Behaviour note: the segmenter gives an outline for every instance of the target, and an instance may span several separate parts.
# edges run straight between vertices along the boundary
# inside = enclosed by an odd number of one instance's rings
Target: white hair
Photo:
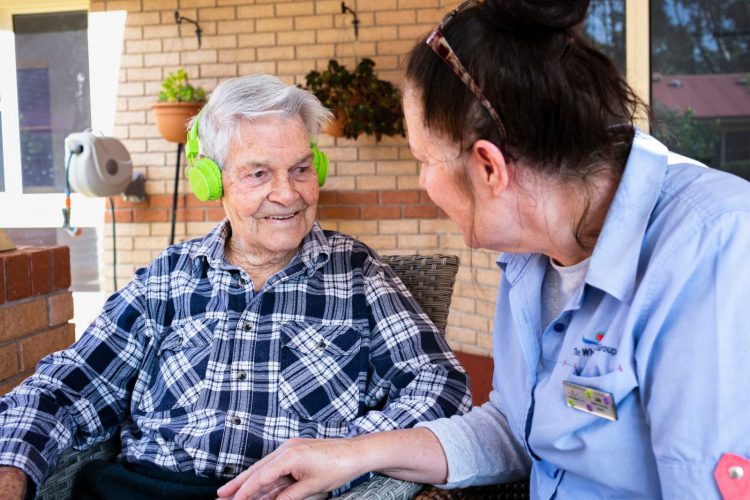
[[[228,153],[230,144],[239,130],[238,124],[242,121],[251,121],[271,116],[280,116],[292,119],[299,116],[302,120],[309,136],[314,140],[332,116],[331,111],[321,104],[319,100],[309,92],[293,85],[287,85],[274,76],[263,74],[257,74],[224,80],[214,89],[207,103],[201,112],[198,132],[201,148],[201,154],[214,160],[222,170]],[[195,116],[190,123],[190,128],[199,117]]]

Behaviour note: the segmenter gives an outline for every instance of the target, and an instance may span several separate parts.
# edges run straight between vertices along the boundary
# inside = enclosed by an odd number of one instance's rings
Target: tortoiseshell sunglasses
[[[468,72],[444,36],[442,31],[445,27],[456,14],[468,6],[477,4],[476,0],[469,0],[464,2],[455,9],[446,15],[438,25],[426,39],[426,43],[442,60],[446,62],[451,69],[461,80],[480,103],[485,108],[497,125],[501,136],[502,145],[504,145],[507,137],[506,130],[497,112],[489,101],[484,95],[482,90]]]

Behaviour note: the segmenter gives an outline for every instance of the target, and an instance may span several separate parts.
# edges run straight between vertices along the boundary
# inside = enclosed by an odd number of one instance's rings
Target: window
[[[656,122],[652,133],[673,150],[704,162],[710,166],[726,170],[750,180],[750,11],[747,7],[747,0],[724,0],[713,2],[694,0],[651,0],[651,26],[652,106]]]

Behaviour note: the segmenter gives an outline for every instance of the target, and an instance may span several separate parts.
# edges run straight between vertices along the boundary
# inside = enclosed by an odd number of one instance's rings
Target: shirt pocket
[[[281,344],[280,369],[278,399],[279,405],[282,410],[296,414],[306,420],[322,422],[338,422],[352,420],[358,416],[360,409],[360,378],[363,368],[360,358],[361,332],[350,325],[324,325],[305,322],[286,322],[280,327]]]
[[[219,320],[202,318],[192,318],[172,325],[165,330],[156,348],[155,354],[145,369],[146,374],[142,395],[138,403],[138,409],[145,412],[161,412],[185,408],[196,403],[204,387],[208,363],[211,355],[214,330]]]

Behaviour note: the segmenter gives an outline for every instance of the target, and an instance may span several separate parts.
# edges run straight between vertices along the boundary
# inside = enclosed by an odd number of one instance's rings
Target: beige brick
[[[134,153],[136,154],[131,154],[131,158],[134,165],[145,166],[156,165],[160,166],[165,164],[165,155],[162,153]]]
[[[369,11],[392,10],[397,8],[397,0],[357,0],[357,9],[362,12]]]
[[[200,22],[207,21],[226,21],[235,19],[236,10],[235,7],[230,6],[228,7],[202,8],[198,12],[199,16],[198,19]]]
[[[411,40],[415,42],[427,36],[435,27],[433,23],[425,23],[423,24],[416,24],[399,26],[398,31],[398,38],[402,40]]]
[[[338,0],[317,0],[314,2],[315,8],[315,13],[320,14],[340,14],[341,10],[340,6],[342,1]]]
[[[397,249],[397,239],[395,235],[373,235],[367,234],[362,237],[361,240],[373,248],[377,251],[389,250],[393,250]]]
[[[138,26],[129,26],[124,29],[124,39],[129,40],[139,40],[143,39],[143,31],[142,27]]]
[[[16,344],[11,344],[1,347],[0,348],[0,381],[4,381],[17,374],[19,370],[18,361],[18,352]]]
[[[409,235],[403,234],[398,236],[398,244],[400,248],[404,246],[419,249],[437,249],[437,235]]]
[[[179,26],[175,24],[170,25],[166,25],[150,26],[143,27],[143,39],[160,38],[175,38],[180,36]]]
[[[351,147],[340,147],[336,148],[327,149],[326,153],[331,161],[349,161],[357,159],[357,148]]]
[[[144,56],[141,54],[121,54],[121,68],[135,68],[143,66]]]
[[[119,112],[117,115],[117,120],[118,124],[142,124],[146,123],[146,115],[144,111],[131,111],[129,112]]]
[[[329,56],[334,53],[336,47],[332,44],[326,43],[310,45],[299,45],[296,47],[297,53],[297,57],[305,62],[307,67],[311,70],[313,69],[313,65],[309,60],[309,59]]]
[[[322,220],[318,222],[320,222],[321,229],[322,228],[326,230],[338,231],[338,221]]]
[[[476,331],[481,331],[483,332],[488,330],[489,323],[486,317],[474,314],[466,313],[461,313],[459,320],[459,325]]]
[[[155,67],[174,66],[180,64],[180,53],[176,52],[170,52],[168,53],[145,54],[141,57],[144,57],[144,67]]]
[[[137,11],[141,9],[141,0],[109,0],[107,4],[108,10]]]
[[[341,29],[316,29],[318,43],[325,43],[348,42],[353,42],[354,40],[349,38],[351,37]],[[333,57],[332,53],[329,59]]]
[[[274,74],[277,73],[276,67],[276,63],[273,61],[266,61],[264,62],[240,63],[238,66],[238,74],[243,75],[262,73]]]
[[[126,20],[126,26],[137,26],[156,25],[160,24],[161,20],[160,13],[158,12],[128,12]]]
[[[377,53],[380,55],[404,54],[409,52],[415,44],[415,42],[411,40],[396,40],[392,41],[377,41]],[[388,66],[387,69],[395,69],[395,66]],[[379,76],[383,79],[386,79],[381,72]],[[385,69],[387,66],[380,66]],[[392,81],[394,79],[388,79]]]
[[[142,96],[144,93],[144,87],[143,83],[139,82],[135,82],[131,83],[120,83],[118,86],[118,96]]]
[[[241,49],[233,49],[223,50],[219,52],[219,62],[226,63],[238,63],[255,61],[256,57],[255,50],[254,48],[243,48]]]
[[[271,18],[275,16],[274,6],[270,3],[265,5],[245,5],[237,7],[237,19],[254,18]]]
[[[118,251],[127,251],[133,249],[133,244],[134,238],[127,236],[122,236],[118,235],[115,239],[115,244]],[[113,246],[112,242],[111,233],[111,229],[110,232],[103,240],[102,245],[104,250],[111,250]],[[119,230],[119,224],[118,226],[118,232]]]
[[[377,173],[376,169],[375,162],[336,162],[334,172],[335,170],[336,175],[352,175],[356,176],[367,175],[374,175]]]
[[[326,187],[332,190],[352,190],[356,188],[356,179],[352,176],[347,176],[345,177],[334,177],[326,179]]]
[[[397,189],[404,190],[409,190],[420,189],[419,180],[418,176],[411,177],[398,177]]]
[[[422,23],[436,25],[441,21],[444,16],[444,13],[436,9],[421,9],[417,11],[417,23],[422,24]]]
[[[379,234],[416,234],[418,231],[418,221],[414,220],[400,220],[396,221],[389,221],[385,222],[381,221],[379,223]]]
[[[237,65],[232,63],[226,63],[222,64],[205,64],[201,65],[201,77],[209,77],[213,76],[218,77],[233,77],[238,76]]]
[[[394,40],[398,39],[398,32],[395,26],[379,26],[375,27],[364,27],[359,29],[359,40],[364,41],[371,41]]]
[[[156,53],[162,51],[162,44],[161,40],[157,39],[153,39],[151,40],[134,40],[125,42],[126,51],[128,54],[143,53]]]
[[[437,2],[434,0],[399,0],[399,8],[401,9],[418,8],[425,8],[437,11],[443,16],[443,12],[437,8],[439,7],[443,7],[449,11],[451,9],[455,7],[455,5],[448,7],[451,2]]]
[[[378,26],[391,25],[414,24],[416,18],[416,14],[414,10],[406,10],[402,9],[396,10],[380,11],[375,13],[375,24]]]
[[[127,69],[127,77],[128,81],[150,81],[156,80],[161,81],[163,77],[161,68],[157,67],[151,67],[149,68],[131,68]]]
[[[319,29],[329,29],[334,27],[333,16],[328,14],[322,14],[324,15],[301,16],[294,17],[294,28],[298,30]]]
[[[416,162],[410,161],[400,161],[377,161],[377,173],[385,175],[413,175],[418,173]]]
[[[358,189],[365,190],[397,189],[396,176],[360,176],[357,180],[357,185]]]
[[[151,234],[155,236],[167,236],[171,234],[171,223],[155,223],[150,223],[151,229]],[[175,236],[184,236],[187,234],[185,224],[184,222],[176,222],[175,227]]]
[[[339,231],[348,234],[357,234],[359,238],[362,235],[376,235],[378,230],[378,221],[347,221],[343,220],[339,222]]]
[[[210,49],[203,49],[195,51],[185,51],[181,52],[181,62],[184,64],[192,64],[215,63],[218,61],[218,51]]]
[[[277,71],[278,75],[288,75],[292,74],[295,75],[306,74],[310,69],[309,62],[302,60],[298,61],[279,61],[277,65]],[[304,83],[304,79],[300,81]]]
[[[359,54],[376,54],[376,42],[360,42],[356,44],[350,42],[348,43],[338,43],[336,46],[336,52],[340,57],[355,56]]]
[[[276,46],[276,33],[252,33],[250,34],[240,34],[238,37],[238,47],[257,47]]]
[[[155,10],[163,10],[165,9],[171,11],[178,10],[180,6],[179,0],[161,0],[157,1],[151,0],[142,0],[142,10],[146,11]]]
[[[290,60],[295,58],[294,47],[261,47],[257,49],[257,58],[259,61],[280,60]]]
[[[218,224],[215,222],[187,222],[187,234],[196,235],[205,235],[214,228]]]
[[[48,325],[53,326],[66,323],[74,317],[74,308],[72,292],[67,291],[65,292],[52,295],[47,298],[48,318],[49,316]]]
[[[216,0],[179,0],[179,4],[182,9],[197,8],[214,7]],[[193,16],[192,19],[196,19]]]
[[[220,49],[233,48],[237,47],[238,43],[238,39],[237,35],[231,34],[230,35],[210,36],[203,38],[202,43],[202,50],[213,49]]]
[[[135,239],[134,246],[134,250],[157,250],[166,248],[168,245],[168,241],[167,237],[163,236],[151,236],[149,237],[143,237]]]
[[[288,3],[278,3],[275,7],[275,14],[278,16],[301,16],[315,14],[315,7],[313,1],[295,1]]]
[[[242,19],[244,20],[230,21],[224,21],[219,23],[217,31],[219,35],[234,34],[241,34],[253,31],[253,25],[254,21],[251,19]]]
[[[452,325],[448,325],[446,329],[446,338],[451,342],[458,342],[462,344],[471,345],[475,343],[477,338],[476,332],[470,329],[460,327]]]
[[[293,18],[289,17],[285,17],[283,18],[272,18],[256,19],[255,24],[256,32],[269,32],[290,31],[294,29],[293,22]]]
[[[314,30],[296,30],[289,32],[281,32],[277,34],[277,39],[278,45],[302,45],[314,43],[316,38],[315,39],[316,31]]]
[[[398,148],[394,146],[373,146],[371,147],[359,147],[359,160],[398,160]]]

